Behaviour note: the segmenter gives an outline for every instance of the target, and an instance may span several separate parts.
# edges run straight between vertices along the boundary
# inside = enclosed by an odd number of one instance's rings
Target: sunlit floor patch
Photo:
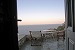
[[[24,45],[19,49],[22,50],[63,50],[65,46],[64,47],[64,42],[62,40],[56,41],[58,40],[49,39],[47,39],[42,42],[42,46],[31,46],[31,42],[29,41],[24,43]]]

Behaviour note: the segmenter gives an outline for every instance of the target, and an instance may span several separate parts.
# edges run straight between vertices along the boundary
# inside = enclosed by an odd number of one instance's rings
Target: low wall
[[[18,40],[19,49],[22,45],[23,45],[26,40],[26,36],[24,36]]]
[[[20,49],[21,47],[26,41],[30,41],[30,35],[19,35],[18,38],[18,43]]]

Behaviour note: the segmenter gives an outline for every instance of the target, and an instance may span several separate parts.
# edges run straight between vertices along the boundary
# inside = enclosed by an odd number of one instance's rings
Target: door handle
[[[16,20],[21,22],[23,20],[20,19]]]

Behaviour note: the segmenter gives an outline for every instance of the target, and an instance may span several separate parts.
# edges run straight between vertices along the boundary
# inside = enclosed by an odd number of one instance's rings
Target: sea
[[[56,27],[63,25],[61,24],[44,24],[40,25],[19,25],[18,28],[18,34],[21,35],[29,35],[30,34],[29,31],[41,31],[49,29],[58,28]]]

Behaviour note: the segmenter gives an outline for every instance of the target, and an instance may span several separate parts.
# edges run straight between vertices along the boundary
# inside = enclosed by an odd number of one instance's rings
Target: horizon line
[[[30,25],[51,25],[49,24],[27,24]],[[24,26],[22,25],[17,25],[20,26]],[[61,24],[63,24],[62,22]]]

